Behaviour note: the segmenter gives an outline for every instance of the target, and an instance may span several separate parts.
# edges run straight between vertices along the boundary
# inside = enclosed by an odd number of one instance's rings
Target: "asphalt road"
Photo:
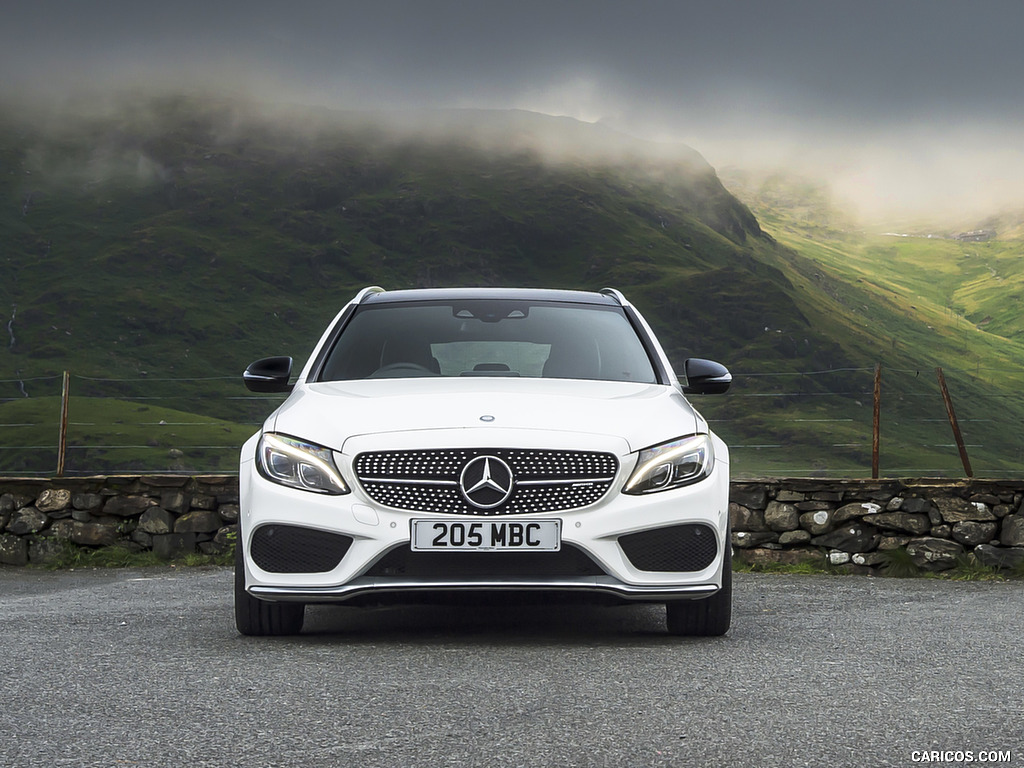
[[[244,639],[233,630],[230,572],[222,569],[44,572],[0,567],[0,766],[131,766],[196,768],[202,766],[611,766],[801,766],[1024,765],[1024,584],[739,574],[736,579],[734,628],[724,639],[680,640],[663,634],[663,609],[649,605],[622,608],[554,607],[311,609],[303,636],[287,639]]]

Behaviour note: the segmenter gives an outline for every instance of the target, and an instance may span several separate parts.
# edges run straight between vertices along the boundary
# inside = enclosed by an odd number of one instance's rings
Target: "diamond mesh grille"
[[[377,502],[386,506],[415,511],[478,515],[526,514],[574,509],[595,503],[607,492],[618,469],[618,461],[613,454],[599,452],[485,448],[473,449],[375,452],[357,455],[354,464],[355,472],[366,493]],[[505,503],[493,509],[478,509],[467,502],[457,485],[464,466],[477,456],[494,456],[509,464],[515,483],[511,496]]]

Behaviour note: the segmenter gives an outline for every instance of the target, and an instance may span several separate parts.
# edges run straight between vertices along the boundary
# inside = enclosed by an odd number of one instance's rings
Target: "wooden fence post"
[[[58,458],[56,475],[61,478],[64,473],[67,436],[69,401],[70,380],[69,371],[63,371],[61,409],[59,431]]]
[[[878,479],[879,475],[880,431],[880,407],[881,385],[881,363],[877,363],[875,371],[874,382],[873,409],[873,428],[872,451],[872,479]]]
[[[944,377],[942,367],[937,367],[936,371],[941,392],[944,400],[947,413],[966,476],[969,478],[973,477],[973,471],[968,456],[962,435],[959,428],[953,405]]]

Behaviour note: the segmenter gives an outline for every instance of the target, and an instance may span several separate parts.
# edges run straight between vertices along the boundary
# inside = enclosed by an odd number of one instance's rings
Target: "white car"
[[[687,359],[681,385],[646,321],[620,293],[517,289],[429,289],[389,291],[374,287],[362,290],[333,320],[292,385],[292,358],[266,358],[250,365],[243,378],[251,391],[292,393],[240,451],[240,521],[235,580],[235,624],[243,635],[293,634],[301,631],[306,603],[371,605],[471,598],[500,601],[533,597],[665,603],[669,633],[684,635],[723,635],[731,622],[731,565],[728,450],[683,394],[713,394],[727,391],[732,378],[726,368],[709,360]]]

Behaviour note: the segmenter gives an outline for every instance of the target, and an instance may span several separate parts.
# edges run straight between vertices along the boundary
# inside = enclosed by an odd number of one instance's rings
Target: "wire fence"
[[[872,477],[875,462],[882,477],[962,477],[972,474],[994,478],[1020,476],[1024,467],[1024,438],[1017,427],[1023,414],[1024,368],[997,368],[965,370],[915,369],[878,367],[794,372],[755,372],[734,374],[734,387],[725,398],[701,398],[694,400],[713,428],[730,446],[734,476],[841,477]],[[951,410],[947,408],[942,384],[947,379]],[[970,460],[966,466],[962,459],[961,447]],[[879,378],[879,393],[875,393],[875,378]]]
[[[242,388],[240,377],[167,377],[107,378],[69,374],[0,381],[0,421],[0,474],[29,476],[61,474],[71,476],[122,473],[237,473],[239,448],[285,396],[252,394]]]
[[[875,392],[877,368],[847,368],[815,371],[734,371],[734,384],[728,395],[690,399],[730,448],[733,477],[962,477],[972,474],[994,478],[1020,476],[1024,468],[1024,396],[1024,368],[945,370],[953,415],[944,404],[941,379],[936,370],[880,368],[880,393]],[[106,378],[69,374],[0,380],[0,474],[11,476],[87,475],[125,473],[237,473],[238,449],[285,397],[246,392],[238,377],[168,377]]]

